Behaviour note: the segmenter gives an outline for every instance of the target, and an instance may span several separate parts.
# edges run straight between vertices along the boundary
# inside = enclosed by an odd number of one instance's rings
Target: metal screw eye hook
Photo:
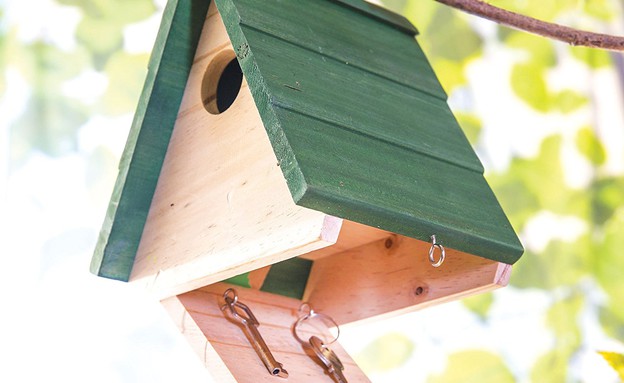
[[[435,235],[431,235],[431,242],[432,244],[429,250],[429,259],[433,267],[440,267],[443,263],[445,259],[445,249],[441,244],[437,243],[436,237]],[[440,257],[436,262],[434,255],[435,250],[437,247],[440,251]]]
[[[329,342],[325,343],[325,345],[330,345],[338,340],[340,333],[340,327],[334,319],[328,315],[321,313],[315,312],[312,308],[309,303],[303,302],[299,308],[299,312],[305,312],[302,316],[300,316],[294,324],[292,329],[293,333],[296,340],[303,344],[308,344],[308,342],[303,340],[298,334],[297,330],[303,322],[314,318],[318,318],[328,323],[333,327],[336,328],[336,336]],[[304,310],[307,308],[306,312]]]

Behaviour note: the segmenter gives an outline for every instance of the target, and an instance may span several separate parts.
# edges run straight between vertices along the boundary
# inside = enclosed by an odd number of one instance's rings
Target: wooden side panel
[[[162,21],[151,57],[146,79],[119,168],[119,173],[100,234],[90,267],[91,272],[99,276],[127,281],[131,271],[145,222],[172,131],[196,47],[210,1],[202,0],[170,0],[165,8]]]
[[[161,298],[178,294],[335,243],[342,221],[319,212],[296,206],[293,201],[246,82],[245,80],[238,96],[230,108],[221,114],[210,114],[204,108],[201,93],[202,80],[211,60],[226,51],[233,50],[216,7],[212,5],[201,38],[156,190],[130,280],[135,283],[143,284]]]
[[[315,260],[353,249],[366,244],[395,236],[393,233],[357,223],[352,221],[344,220],[337,240],[335,244],[300,256],[302,258],[311,260]]]
[[[275,382],[283,380],[270,375],[252,348],[240,327],[226,318],[219,308],[223,303],[222,294],[230,285],[220,283],[167,299],[163,303],[180,329],[212,372],[216,370],[218,382]],[[297,320],[300,301],[250,289],[237,288],[239,299],[249,307],[260,322],[259,330],[276,360],[282,363],[289,374],[288,381],[300,383],[333,381],[324,371],[319,362],[292,336],[291,329],[293,323]],[[332,347],[345,366],[344,373],[349,382],[370,382],[366,376],[338,343],[333,343]],[[299,334],[327,336],[327,330],[319,325],[317,332],[309,328]],[[221,362],[223,366],[213,366]]]
[[[318,310],[329,314],[340,324],[344,324],[373,318],[378,319],[419,309],[478,293],[489,291],[507,285],[510,276],[511,266],[446,248],[446,260],[440,268],[433,268],[428,260],[429,243],[399,236],[393,236],[389,239],[382,240],[331,256],[315,260],[310,276],[304,299]]]

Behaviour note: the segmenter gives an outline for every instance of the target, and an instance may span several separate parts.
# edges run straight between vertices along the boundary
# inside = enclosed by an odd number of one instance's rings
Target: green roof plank
[[[507,263],[514,263],[522,252],[522,247],[490,188],[480,173],[446,163],[410,150],[366,136],[353,133],[290,111],[277,109],[277,113],[306,180],[307,189],[297,204],[369,225],[425,241],[433,234],[448,247]]]
[[[296,111],[339,126],[411,149],[436,158],[483,173],[483,167],[445,101],[387,80],[346,64],[324,59],[321,54],[313,54],[295,45],[243,26],[242,30],[250,47],[259,70],[268,87],[273,104]]]
[[[382,77],[430,94],[441,99],[446,99],[446,94],[438,81],[427,59],[412,35],[408,35],[386,25],[379,23],[376,19],[355,13],[351,9],[340,4],[326,1],[307,1],[303,7],[300,2],[292,1],[279,2],[273,1],[239,0],[237,3],[241,25],[269,34],[275,37],[292,43],[321,55],[327,59],[333,59],[370,72]]]

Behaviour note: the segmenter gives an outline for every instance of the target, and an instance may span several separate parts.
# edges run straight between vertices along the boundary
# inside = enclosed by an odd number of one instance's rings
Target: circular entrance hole
[[[212,114],[219,114],[227,110],[234,102],[240,90],[243,78],[243,74],[237,59],[233,51],[228,51],[220,54],[214,58],[207,68],[203,79],[201,93],[203,104],[206,110]]]

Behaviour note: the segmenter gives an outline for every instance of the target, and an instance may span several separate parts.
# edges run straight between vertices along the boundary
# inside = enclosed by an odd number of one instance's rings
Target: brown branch
[[[562,41],[573,45],[577,45],[608,50],[620,51],[624,51],[624,37],[603,34],[584,31],[556,24],[535,19],[530,17],[505,10],[491,5],[479,0],[435,0],[441,3],[463,11],[498,23],[553,39]]]

